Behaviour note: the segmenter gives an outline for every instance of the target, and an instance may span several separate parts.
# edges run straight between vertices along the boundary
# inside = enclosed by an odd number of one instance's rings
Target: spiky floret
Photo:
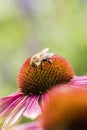
[[[51,88],[55,85],[57,84],[69,82],[74,76],[74,72],[72,67],[70,63],[64,58],[60,56],[54,55],[50,57],[51,63],[50,63],[46,61],[45,60],[41,69],[41,65],[40,65],[37,67],[31,67],[30,65],[31,57],[27,59],[21,68],[18,75],[18,85],[21,89],[21,90],[25,95],[36,94],[40,94],[45,92]]]

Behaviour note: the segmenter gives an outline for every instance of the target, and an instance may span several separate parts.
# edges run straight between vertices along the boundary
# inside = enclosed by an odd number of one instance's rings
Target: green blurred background
[[[20,68],[26,58],[43,49],[48,47],[50,48],[50,52],[53,52],[63,56],[67,58],[73,66],[75,71],[76,75],[87,75],[87,1],[85,0],[6,0],[8,1],[4,0],[0,2],[0,95],[1,97],[9,94],[17,90],[17,75]]]

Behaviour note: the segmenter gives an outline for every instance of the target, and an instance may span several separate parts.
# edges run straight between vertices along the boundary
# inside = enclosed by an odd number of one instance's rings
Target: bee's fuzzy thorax
[[[41,65],[37,67],[31,67],[30,64],[31,57],[27,59],[21,68],[18,75],[18,85],[21,89],[21,90],[25,95],[34,94],[40,94],[45,92],[51,88],[55,85],[57,84],[69,82],[74,76],[74,72],[72,67],[70,63],[64,58],[60,56],[54,55],[51,57],[50,56],[51,63],[50,63],[46,61],[44,62],[42,68]]]

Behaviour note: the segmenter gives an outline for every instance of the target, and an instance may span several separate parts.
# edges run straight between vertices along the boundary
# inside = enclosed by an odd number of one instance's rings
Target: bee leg
[[[37,68],[37,66],[30,66],[30,69]]]
[[[48,59],[47,62],[49,62],[51,65],[52,61],[53,60]]]
[[[43,70],[44,63],[42,61],[41,64],[41,70]]]

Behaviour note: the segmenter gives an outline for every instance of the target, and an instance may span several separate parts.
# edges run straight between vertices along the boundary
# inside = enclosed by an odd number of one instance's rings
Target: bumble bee
[[[41,69],[43,65],[43,62],[47,62],[51,63],[50,57],[53,56],[53,53],[49,53],[48,50],[49,52],[49,48],[47,48],[45,49],[31,57],[30,64],[31,67],[37,67],[41,65]]]

